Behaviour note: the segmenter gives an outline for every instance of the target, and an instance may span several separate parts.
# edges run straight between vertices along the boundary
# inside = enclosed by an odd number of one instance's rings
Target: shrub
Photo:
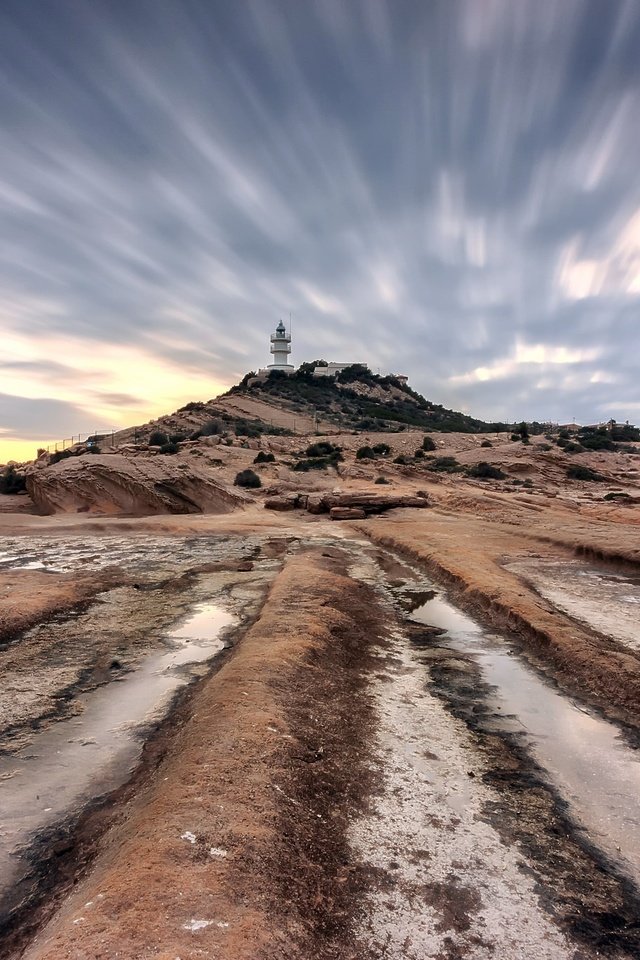
[[[356,452],[356,459],[362,460],[363,459],[375,459],[375,453],[372,447],[368,446],[364,446],[359,448]]]
[[[187,435],[183,433],[174,433],[169,435],[168,442],[172,444],[178,444],[183,441],[187,439]]]
[[[585,449],[586,448],[579,443],[572,441],[568,441],[564,447],[564,451],[567,453],[575,453],[584,452]]]
[[[510,440],[516,442],[521,440],[521,439],[520,435],[516,433],[512,433],[510,436]]]
[[[422,448],[418,448],[414,453],[414,457],[417,459],[423,459],[425,456],[425,452]]]
[[[604,480],[604,477],[593,470],[580,464],[574,464],[567,469],[567,477],[578,480],[589,481],[599,481]]]
[[[387,456],[391,451],[390,447],[387,443],[381,442],[373,446],[373,451],[376,455],[383,456]]]
[[[374,482],[376,484],[384,484],[386,485],[390,483],[390,481],[384,477],[382,476],[378,476]]]
[[[312,458],[330,456],[341,452],[341,448],[327,441],[319,441],[307,447],[306,451],[306,456]]]
[[[205,405],[202,401],[194,401],[188,403],[182,407],[178,409],[178,412],[184,412],[198,410],[203,409]]]
[[[523,421],[519,424],[518,431],[520,437],[523,442],[528,441],[529,437],[529,431],[527,423]]]
[[[400,455],[393,459],[393,463],[403,465],[407,465],[411,463],[411,458],[405,455]]]
[[[223,429],[221,422],[214,420],[208,420],[199,430],[201,436],[209,436],[221,434]]]
[[[552,449],[552,445],[548,443],[542,443],[538,445],[538,449],[546,452]]]
[[[424,436],[422,444],[422,449],[425,451],[435,451],[437,448],[435,443],[433,439],[429,436]]]
[[[497,467],[485,461],[482,461],[466,469],[467,476],[480,479],[495,479],[500,480],[506,478],[506,475]]]
[[[166,433],[159,431],[155,431],[150,434],[148,442],[150,446],[162,446],[168,443],[169,439]]]
[[[627,500],[632,499],[629,494],[621,491],[619,492],[609,492],[602,498],[606,501]]]
[[[166,455],[170,455],[178,453],[179,447],[177,443],[172,441],[168,441],[160,446],[159,453]]]
[[[260,477],[251,469],[246,469],[237,474],[234,481],[234,485],[246,488],[258,488],[262,486]]]
[[[26,480],[24,475],[17,472],[14,466],[8,465],[0,474],[0,494],[9,495],[18,493],[26,489]]]
[[[271,462],[275,462],[275,457],[273,453],[267,453],[260,451],[254,459],[254,464],[266,463]]]
[[[460,463],[453,457],[449,456],[435,458],[428,466],[427,469],[431,471],[451,473],[459,472],[464,469]]]
[[[492,444],[490,440],[486,439],[479,445],[483,448],[491,448]]]

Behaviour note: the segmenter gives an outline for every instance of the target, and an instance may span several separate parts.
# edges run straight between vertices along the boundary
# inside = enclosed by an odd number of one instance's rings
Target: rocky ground
[[[640,652],[632,614],[640,600],[640,486],[633,452],[579,455],[606,478],[598,483],[566,479],[567,454],[495,437],[487,449],[475,435],[438,435],[436,455],[499,464],[506,478],[486,481],[428,471],[426,462],[392,463],[421,445],[423,433],[328,437],[344,449],[338,470],[295,472],[295,455],[316,438],[264,437],[246,446],[195,442],[172,457],[129,451],[70,459],[34,472],[33,501],[56,514],[45,518],[22,510],[0,514],[0,665],[6,697],[0,716],[0,907],[5,958],[343,958],[635,957],[640,956],[640,706]],[[379,504],[386,497],[416,504],[340,522],[329,519],[330,504]],[[233,487],[235,472],[251,466],[263,479],[257,492]],[[356,459],[357,448],[384,442],[393,450],[376,462]],[[253,465],[258,448],[275,453],[275,463]],[[199,506],[175,513],[177,492]]]

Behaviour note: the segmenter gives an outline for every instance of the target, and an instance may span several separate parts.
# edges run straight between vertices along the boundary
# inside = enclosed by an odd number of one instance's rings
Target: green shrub
[[[483,448],[491,448],[492,444],[490,440],[486,439],[481,442],[480,446]]]
[[[179,447],[177,443],[172,441],[168,441],[160,446],[159,453],[166,455],[172,455],[178,453]]]
[[[436,444],[433,439],[429,436],[424,436],[422,444],[422,449],[425,451],[434,451],[437,449]]]
[[[417,459],[423,459],[425,456],[425,452],[422,448],[418,448],[414,453],[414,457]]]
[[[16,471],[15,466],[9,465],[0,474],[0,494],[9,495],[18,493],[26,489],[26,479],[24,475]]]
[[[273,453],[267,453],[260,451],[254,459],[254,464],[267,463],[275,462],[275,457]]]
[[[379,456],[387,456],[391,451],[391,447],[387,443],[381,442],[374,445],[372,449],[375,454]]]
[[[306,451],[306,456],[311,458],[331,456],[341,452],[341,448],[327,441],[319,441],[307,447]]]
[[[501,480],[506,478],[506,475],[497,467],[485,461],[482,461],[466,469],[467,476],[479,479],[494,479]]]
[[[390,482],[389,480],[382,476],[378,476],[374,482],[376,484],[384,485],[388,485]]]
[[[237,474],[234,481],[234,485],[246,488],[258,488],[262,486],[260,477],[251,469],[246,469]]]
[[[567,478],[586,481],[600,481],[605,479],[604,477],[593,470],[580,464],[574,464],[567,469]]]
[[[629,494],[621,491],[619,492],[611,492],[606,494],[603,498],[606,501],[627,500],[632,499]]]
[[[362,460],[365,459],[375,459],[375,453],[372,447],[368,446],[364,446],[359,448],[356,452],[356,459]]]
[[[538,445],[538,449],[542,451],[549,451],[552,449],[552,445],[548,443],[542,443]]]
[[[434,472],[440,472],[453,473],[462,471],[464,468],[454,457],[450,456],[437,457],[428,465],[427,469]]]
[[[521,440],[521,439],[520,435],[516,433],[512,433],[510,436],[510,440],[516,442]]]
[[[411,458],[405,455],[400,455],[393,459],[393,463],[401,465],[409,465],[411,462]]]
[[[567,453],[575,453],[584,452],[585,447],[580,444],[574,441],[567,441],[564,447],[564,451]]]
[[[158,430],[151,433],[148,441],[150,446],[162,446],[168,443],[169,439],[166,433]]]

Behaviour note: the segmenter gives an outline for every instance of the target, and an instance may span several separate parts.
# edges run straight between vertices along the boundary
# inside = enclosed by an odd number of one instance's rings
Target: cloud
[[[257,0],[238,5],[134,1],[67,6],[45,20],[39,5],[8,0],[0,11],[2,162],[0,181],[0,323],[3,333],[3,389],[15,397],[56,400],[83,415],[116,423],[146,418],[195,398],[207,398],[269,360],[268,337],[280,316],[294,315],[293,360],[347,358],[404,374],[431,399],[483,415],[562,419],[561,410],[590,422],[608,402],[621,413],[640,402],[640,383],[634,371],[640,286],[640,175],[636,166],[640,125],[640,12],[633,3],[516,4],[505,0],[307,2]]]

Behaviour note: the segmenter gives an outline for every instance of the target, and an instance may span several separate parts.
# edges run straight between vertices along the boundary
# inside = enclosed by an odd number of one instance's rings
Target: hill
[[[245,396],[276,403],[294,416],[302,416],[314,421],[321,419],[343,430],[356,431],[394,431],[413,428],[431,431],[474,433],[493,432],[510,429],[506,424],[485,422],[427,400],[397,377],[376,375],[364,365],[354,364],[333,377],[314,376],[314,369],[323,362],[304,363],[293,375],[274,370],[265,378],[259,378],[254,374],[247,374],[238,386],[232,388],[226,396],[231,397]]]

